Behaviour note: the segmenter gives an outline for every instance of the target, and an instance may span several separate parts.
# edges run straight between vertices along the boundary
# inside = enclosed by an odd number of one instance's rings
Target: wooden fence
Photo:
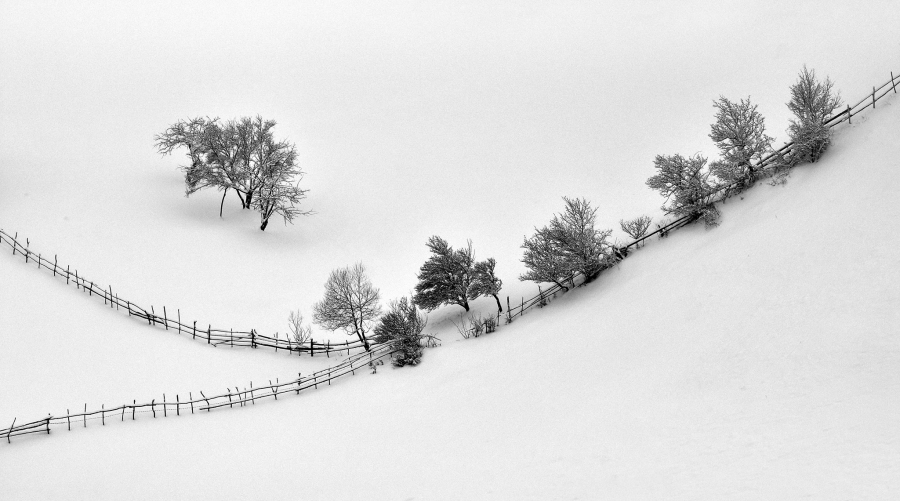
[[[501,318],[505,318],[508,324],[528,310],[536,306],[542,307],[564,290],[560,285],[554,284],[545,290],[539,285],[539,294],[527,299],[522,297],[518,305],[510,307],[510,299],[507,295],[507,308],[505,313],[498,312],[496,320],[492,317],[481,321],[480,327],[472,326],[464,330],[464,337],[474,336],[478,331],[484,332],[487,322],[493,321],[499,326]],[[825,120],[824,124],[832,128],[843,122],[852,123],[852,118],[869,107],[875,108],[877,102],[893,91],[896,95],[900,82],[900,75],[895,76],[891,71],[891,79],[878,87],[873,87],[872,93],[866,96],[852,106],[848,104],[846,108]],[[626,245],[613,248],[616,262],[626,258],[633,249],[638,249],[641,243],[654,236],[662,237],[697,220],[695,215],[686,215],[677,218],[661,226],[656,230],[641,237]],[[754,166],[761,171],[792,156],[794,148],[794,142],[788,142],[761,159]],[[723,201],[735,193],[733,189],[745,182],[742,180],[718,187],[708,195],[712,197],[712,204]]]
[[[369,369],[392,355],[396,350],[391,342],[375,346],[371,351],[354,354],[338,364],[305,376],[301,374],[281,384],[277,378],[275,384],[269,380],[267,385],[254,387],[251,380],[249,388],[228,388],[227,392],[207,397],[201,390],[198,397],[194,397],[191,391],[183,401],[177,393],[174,402],[163,393],[161,402],[154,399],[149,402],[126,404],[106,409],[104,404],[99,410],[88,410],[86,404],[83,412],[72,413],[67,409],[65,416],[59,415],[49,415],[44,418],[16,425],[16,418],[8,428],[0,428],[0,441],[4,438],[10,443],[12,437],[33,434],[49,434],[54,427],[64,427],[71,432],[72,425],[86,427],[88,421],[101,420],[101,425],[117,417],[123,422],[128,417],[135,421],[137,414],[152,413],[153,418],[168,417],[170,411],[175,416],[181,416],[181,410],[192,413],[228,407],[255,405],[255,401],[268,398],[278,399],[279,395],[294,393],[298,396],[301,391],[312,388],[317,389],[319,384],[330,386],[332,381],[348,374],[355,375],[356,371]]]
[[[128,315],[147,322],[149,326],[177,332],[213,346],[226,345],[231,347],[272,348],[276,351],[294,352],[301,356],[308,353],[311,357],[317,354],[329,356],[333,353],[352,352],[366,349],[361,341],[346,342],[342,343],[320,342],[311,339],[302,343],[294,342],[287,334],[282,338],[258,334],[255,329],[241,330],[214,328],[209,324],[200,324],[196,321],[189,322],[183,321],[180,309],[176,309],[171,318],[164,305],[159,315],[152,306],[147,310],[133,302],[120,298],[113,290],[111,286],[103,287],[89,280],[67,265],[63,268],[54,254],[52,261],[29,249],[30,243],[27,238],[23,246],[17,234],[11,235],[0,228],[0,244],[6,243],[11,249],[13,255],[21,256],[27,265],[33,263],[37,268],[51,271],[53,275],[96,298],[101,299],[112,309],[119,311],[126,311]]]

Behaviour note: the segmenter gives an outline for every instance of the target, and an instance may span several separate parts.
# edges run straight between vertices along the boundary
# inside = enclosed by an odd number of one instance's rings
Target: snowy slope
[[[657,153],[708,151],[713,97],[754,97],[776,137],[787,127],[787,89],[804,63],[833,78],[846,99],[855,99],[898,67],[900,13],[889,0],[824,6],[819,2],[738,2],[728,7],[702,1],[675,3],[570,3],[552,9],[524,3],[455,2],[448,8],[400,2],[381,7],[340,1],[324,6],[277,4],[266,10],[246,5],[81,5],[76,8],[37,2],[0,2],[0,225],[135,302],[181,309],[184,317],[218,325],[284,332],[288,312],[299,307],[308,316],[330,269],[362,260],[388,300],[408,291],[426,254],[424,241],[435,232],[457,245],[472,237],[478,257],[496,256],[506,296],[530,295],[534,285],[518,283],[521,238],[561,208],[560,196],[584,196],[600,207],[602,225],[656,210],[660,198],[643,186]],[[433,312],[430,323],[445,345],[428,351],[421,367],[365,373],[300,396],[202,415],[99,425],[0,445],[0,499],[217,498],[284,499],[886,499],[900,488],[898,329],[900,254],[890,226],[897,218],[898,100],[893,97],[838,129],[834,145],[820,164],[797,168],[785,187],[760,186],[723,206],[722,226],[711,231],[695,226],[651,243],[597,281],[481,339],[461,340],[449,324],[458,307]],[[318,370],[334,360],[208,346],[140,324],[9,256],[0,257],[0,424],[78,409],[244,385]],[[278,120],[277,134],[299,143],[317,216],[260,233],[254,216],[228,202],[221,221],[215,193],[184,199],[177,158],[158,158],[151,137],[176,119],[200,113],[230,117],[257,113]],[[840,22],[841,36],[823,36],[822,27]],[[477,311],[492,311],[491,298],[476,301]]]
[[[100,426],[15,443],[1,451],[4,488],[25,498],[74,497],[171,497],[278,499],[798,499],[886,499],[900,488],[900,432],[894,419],[900,410],[900,347],[897,342],[900,267],[896,237],[883,226],[900,215],[895,203],[900,110],[894,97],[859,123],[839,129],[834,146],[820,163],[797,168],[784,188],[761,185],[724,206],[722,225],[711,231],[695,226],[651,244],[588,287],[579,289],[488,337],[456,342],[428,352],[420,367],[357,376],[329,389],[251,407],[198,416]]]

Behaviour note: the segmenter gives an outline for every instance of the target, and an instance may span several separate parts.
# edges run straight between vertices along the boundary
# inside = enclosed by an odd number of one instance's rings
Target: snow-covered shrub
[[[411,299],[404,297],[399,300],[391,302],[387,313],[382,316],[374,331],[374,340],[378,343],[394,342],[398,351],[392,354],[392,364],[396,366],[415,365],[419,363],[422,357],[423,347],[428,341],[422,333],[427,324],[427,317],[418,310]]]
[[[732,185],[739,189],[753,183],[758,177],[756,165],[770,149],[772,138],[765,134],[764,118],[757,110],[757,105],[751,104],[750,99],[733,102],[721,96],[713,104],[716,109],[716,121],[711,127],[710,137],[715,143],[722,155],[721,159],[710,164],[710,171],[725,184]]]
[[[816,162],[831,143],[831,132],[829,127],[825,125],[825,121],[841,104],[839,93],[832,93],[833,83],[826,77],[825,82],[819,82],[813,70],[809,70],[805,66],[799,75],[798,80],[790,89],[792,99],[787,104],[788,108],[793,112],[796,118],[791,120],[788,130],[789,137],[794,143],[791,157],[794,164],[804,162]]]
[[[666,203],[662,208],[665,212],[679,217],[688,216],[694,219],[702,219],[708,227],[717,225],[719,214],[713,202],[713,196],[716,188],[714,183],[710,181],[711,173],[707,165],[707,159],[699,154],[692,157],[684,157],[679,154],[669,156],[657,155],[654,161],[658,174],[649,178],[646,183],[651,189],[658,190],[666,199]]]
[[[549,226],[535,229],[535,234],[530,238],[526,238],[522,246],[525,251],[522,261],[529,270],[519,279],[540,282],[553,282],[568,291],[567,283],[574,287],[575,274],[582,274],[588,282],[612,264],[612,246],[607,240],[613,230],[598,230],[594,227],[596,211],[586,199],[571,199],[564,196],[565,212],[553,216]]]

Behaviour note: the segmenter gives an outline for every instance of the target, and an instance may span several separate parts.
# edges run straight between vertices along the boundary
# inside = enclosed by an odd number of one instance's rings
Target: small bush
[[[422,332],[427,324],[427,317],[418,310],[412,300],[404,297],[397,301],[390,302],[389,310],[381,319],[374,331],[374,340],[379,343],[395,342],[398,349],[392,356],[392,362],[393,366],[416,365],[420,362],[423,351],[423,344],[433,343],[435,338],[431,336],[423,336]]]
[[[648,216],[641,216],[628,221],[620,220],[620,226],[623,232],[624,232],[630,236],[636,241],[645,236],[651,222],[651,218]]]

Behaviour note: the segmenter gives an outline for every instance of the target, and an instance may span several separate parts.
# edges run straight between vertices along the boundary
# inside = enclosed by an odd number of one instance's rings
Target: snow
[[[505,294],[515,299],[536,289],[518,282],[521,237],[562,209],[561,196],[584,196],[600,207],[602,225],[656,211],[662,200],[643,185],[657,153],[714,153],[707,136],[715,96],[754,98],[772,134],[785,139],[787,90],[803,63],[832,78],[848,101],[897,72],[900,43],[890,37],[900,16],[888,1],[823,7],[818,2],[744,2],[722,11],[716,3],[564,5],[550,10],[522,4],[455,3],[445,8],[400,2],[379,8],[342,2],[320,7],[277,4],[269,12],[243,6],[89,5],[78,9],[12,1],[0,9],[0,226],[135,302],[181,309],[184,318],[219,326],[285,332],[289,310],[300,308],[308,317],[330,269],[361,260],[388,300],[411,290],[431,233],[460,246],[472,237],[478,258],[496,256]],[[200,415],[106,423],[20,439],[0,447],[0,491],[9,499],[83,498],[466,499],[885,499],[900,489],[900,385],[897,381],[900,253],[889,223],[897,219],[898,101],[892,96],[836,132],[834,144],[820,163],[796,168],[785,187],[759,186],[722,206],[722,225],[710,231],[696,225],[649,244],[597,280],[485,337],[461,341],[452,326],[458,307],[433,312],[431,328],[445,341],[416,367],[365,372],[303,395]],[[334,360],[205,345],[137,322],[14,258],[0,256],[0,426],[75,409],[225,389],[318,370]],[[151,137],[179,118],[203,113],[228,118],[257,113],[280,121],[275,133],[299,143],[315,216],[259,233],[255,217],[229,199],[221,221],[215,192],[184,199],[177,166],[182,158],[159,158]],[[823,37],[820,27],[838,20],[842,36]],[[492,312],[493,298],[476,301],[475,311]]]

